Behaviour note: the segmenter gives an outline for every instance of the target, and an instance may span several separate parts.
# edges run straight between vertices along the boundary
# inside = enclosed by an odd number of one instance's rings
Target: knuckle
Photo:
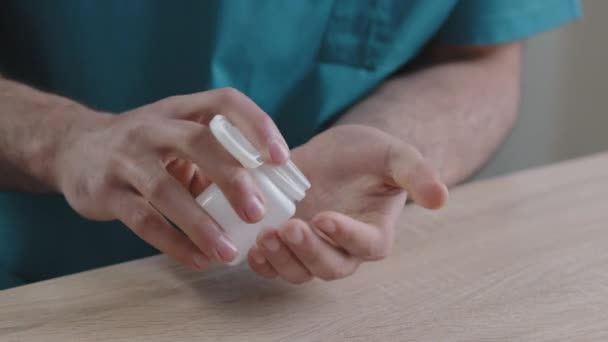
[[[275,123],[269,115],[263,112],[259,111],[251,111],[252,114],[258,114],[260,115],[255,115],[255,122],[259,128],[260,127],[264,132],[281,133],[275,132],[277,131]]]
[[[397,167],[402,167],[405,165],[395,165],[398,161],[402,162],[407,161],[406,165],[410,168],[414,165],[422,161],[422,156],[418,150],[414,146],[407,144],[396,138],[391,138],[387,143],[387,147],[385,150],[383,163],[385,168],[390,172],[397,171],[393,169]]]
[[[418,149],[412,145],[406,144],[401,143],[401,151],[397,148],[393,148],[393,156],[394,160],[398,160],[402,158],[409,160],[409,170],[413,170],[420,165],[426,163],[422,155]]]
[[[163,99],[154,104],[156,108],[155,107],[155,111],[161,113],[173,113],[180,112],[182,107],[183,103],[187,102],[188,98],[188,95],[174,95]]]
[[[117,178],[115,174],[111,172],[104,172],[100,177],[98,182],[93,182],[90,193],[94,198],[107,198],[108,196],[114,188],[114,186],[117,182]]]
[[[237,189],[241,188],[244,183],[246,183],[247,179],[249,176],[248,172],[243,168],[237,167],[235,167],[232,171],[227,174],[226,179],[226,186],[231,189]]]
[[[311,267],[316,268],[320,267],[322,263],[321,254],[316,251],[311,244],[307,243],[307,239],[305,238],[302,244],[298,248],[298,256],[304,260],[306,264],[310,265]]]
[[[196,235],[193,237],[199,244],[203,245],[207,245],[220,240],[221,238],[221,233],[215,229],[207,222],[206,218],[200,217],[196,221],[193,225],[193,231],[192,234]]]
[[[217,100],[219,103],[231,105],[232,104],[236,104],[242,101],[245,96],[238,90],[232,87],[224,87],[226,88],[221,88],[216,91],[217,96]]]
[[[148,199],[153,199],[160,198],[166,190],[170,185],[170,181],[167,176],[149,175],[144,177],[141,181],[141,185],[142,191]]]
[[[93,196],[106,197],[110,192],[120,181],[120,177],[125,173],[124,170],[130,165],[122,156],[116,155],[109,158],[106,167],[97,175],[99,176],[89,178],[89,182],[84,183],[89,185],[89,191]]]
[[[419,161],[422,160],[422,156],[420,152],[419,152],[417,148],[410,144],[405,144],[398,140],[397,141],[393,141],[393,144],[400,144],[401,148],[401,153],[405,153],[410,156],[412,156],[415,160]],[[397,153],[398,149],[394,148],[392,152]]]
[[[167,106],[173,106],[177,104],[182,103],[187,97],[187,95],[172,95],[162,100],[160,103],[162,103]]]
[[[279,141],[284,140],[282,135],[272,118],[267,114],[263,112],[260,112],[259,115],[253,115],[252,121],[256,123],[257,127],[258,134],[262,135],[267,140],[271,139],[275,139]],[[256,113],[253,110],[252,113]]]
[[[207,217],[203,215],[193,220],[193,224],[185,227],[187,234],[192,241],[201,249],[208,250],[217,245],[220,244],[221,234],[219,231],[219,228],[214,227],[213,223],[209,222]]]
[[[156,216],[149,210],[139,209],[132,212],[129,221],[129,225],[135,234],[144,240],[147,240],[153,228],[157,221]]]
[[[125,136],[125,143],[128,144],[132,143],[136,141],[140,141],[144,137],[147,135],[151,128],[149,123],[145,122],[138,121],[133,123],[127,128]]]
[[[121,153],[116,152],[108,158],[108,165],[106,174],[113,176],[116,174],[120,174],[124,172],[124,170],[128,169],[130,166],[129,160]]]
[[[202,126],[194,128],[187,133],[184,137],[184,141],[189,148],[198,149],[209,144],[209,139],[211,136],[209,131],[206,127],[201,125]]]

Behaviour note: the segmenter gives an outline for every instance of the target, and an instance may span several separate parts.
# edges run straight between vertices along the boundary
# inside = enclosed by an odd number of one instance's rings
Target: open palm
[[[281,276],[292,283],[301,283],[315,276],[324,279],[337,279],[352,273],[362,261],[377,260],[386,257],[392,247],[395,223],[403,208],[408,194],[419,204],[429,208],[441,208],[447,197],[447,190],[436,174],[423,160],[420,154],[412,147],[377,129],[356,125],[346,125],[333,128],[317,136],[306,144],[293,151],[292,157],[311,181],[312,186],[303,202],[299,204],[296,218],[282,227],[272,227],[260,235],[257,246],[250,251],[249,265],[259,274],[266,277]]]
[[[391,140],[381,131],[360,126],[344,126],[329,131],[313,139],[305,146],[295,151],[293,157],[309,177],[313,186],[302,203],[298,207],[297,217],[309,222],[319,213],[329,211],[345,214],[354,219],[371,224],[388,231],[403,208],[407,197],[404,190],[388,182],[389,178],[385,176]]]

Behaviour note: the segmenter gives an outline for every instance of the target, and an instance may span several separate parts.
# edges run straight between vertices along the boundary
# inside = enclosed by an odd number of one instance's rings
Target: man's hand
[[[211,258],[226,263],[235,257],[236,249],[212,220],[195,201],[193,194],[198,194],[211,182],[217,183],[240,217],[247,222],[257,222],[264,216],[264,198],[251,176],[223,148],[214,138],[206,124],[219,112],[228,117],[252,142],[265,156],[267,161],[282,163],[289,158],[288,148],[272,120],[248,98],[233,89],[220,89],[196,94],[168,98],[118,116],[108,115],[83,116],[64,137],[52,166],[54,187],[63,193],[72,207],[84,217],[95,220],[120,220],[132,229],[134,233],[164,253],[197,270],[205,269]],[[166,218],[178,225],[184,233],[173,228]]]
[[[354,272],[361,262],[384,259],[391,250],[396,222],[404,206],[408,194],[417,204],[433,209],[443,206],[447,198],[447,189],[436,173],[423,159],[415,148],[377,129],[358,125],[343,125],[327,130],[293,152],[293,158],[296,163],[310,179],[312,186],[305,199],[298,207],[297,217],[281,227],[271,227],[260,234],[257,245],[250,250],[248,261],[253,270],[260,275],[267,278],[279,276],[292,283],[301,283],[316,277],[326,280],[342,278]]]

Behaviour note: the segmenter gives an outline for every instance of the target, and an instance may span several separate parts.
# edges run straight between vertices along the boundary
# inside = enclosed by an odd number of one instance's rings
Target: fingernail
[[[221,259],[220,261],[226,262],[230,262],[236,257],[237,253],[237,248],[228,238],[221,234],[218,240],[218,245],[216,250],[219,255]]]
[[[273,162],[279,163],[283,163],[289,159],[289,151],[286,145],[281,141],[277,139],[273,139],[269,141],[268,146],[270,156]]]
[[[289,226],[286,232],[286,236],[288,241],[293,244],[300,244],[303,239],[303,234],[302,229],[299,225],[293,224]]]
[[[199,254],[195,254],[193,258],[193,261],[197,269],[201,271],[205,269],[208,265],[208,261],[207,257]]]
[[[448,191],[446,186],[442,183],[437,181],[424,181],[416,185],[417,192],[413,194],[413,200],[418,204],[426,208],[431,209],[437,209],[443,206],[447,200],[448,195]]]
[[[265,248],[272,252],[276,252],[279,250],[280,246],[279,241],[274,237],[269,237],[271,238],[267,238],[262,242]]]
[[[326,219],[325,219],[318,221],[316,224],[317,228],[328,234],[331,234],[335,232],[336,228],[334,223],[333,222],[333,221]]]
[[[256,222],[262,219],[264,215],[265,209],[259,197],[257,195],[251,196],[246,204],[245,208],[245,212],[248,219],[252,221]]]

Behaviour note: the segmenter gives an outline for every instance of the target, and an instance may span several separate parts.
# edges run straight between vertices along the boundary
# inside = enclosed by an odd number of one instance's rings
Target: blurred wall
[[[584,16],[581,21],[533,38],[528,42],[524,56],[524,66],[521,114],[517,125],[508,141],[502,146],[493,160],[480,173],[479,177],[487,177],[571,158],[608,149],[608,22],[606,18],[608,11],[608,1],[600,0],[582,0]]]

